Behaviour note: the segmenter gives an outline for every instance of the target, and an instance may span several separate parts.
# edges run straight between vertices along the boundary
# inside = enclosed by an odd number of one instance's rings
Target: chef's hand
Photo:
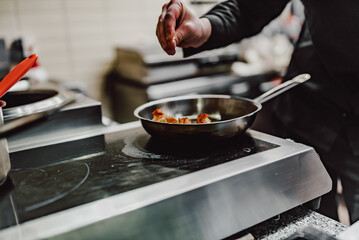
[[[156,31],[157,38],[163,49],[167,54],[172,55],[176,54],[175,47],[178,46],[183,48],[192,47],[199,47],[208,40],[211,33],[211,24],[207,18],[199,18],[180,0],[172,0],[168,3],[164,4],[162,8],[162,12],[159,18]]]

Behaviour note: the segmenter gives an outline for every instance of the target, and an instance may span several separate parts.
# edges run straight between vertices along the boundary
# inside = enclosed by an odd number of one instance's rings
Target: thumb
[[[173,38],[175,45],[176,46],[182,45],[180,44],[183,43],[186,38],[187,34],[184,28],[183,27],[179,27],[181,28],[178,28],[175,32],[174,38]]]

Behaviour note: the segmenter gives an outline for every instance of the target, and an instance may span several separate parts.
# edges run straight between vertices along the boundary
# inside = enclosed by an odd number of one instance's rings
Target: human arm
[[[198,48],[190,48],[184,49],[184,55],[189,56],[203,51],[226,46],[235,42],[237,42],[245,38],[253,36],[259,33],[265,26],[282,12],[289,0],[228,0],[217,5],[202,17],[209,19],[211,26],[211,34],[207,41]]]
[[[226,46],[232,43],[237,42],[246,37],[252,36],[260,32],[263,28],[267,24],[282,12],[289,0],[231,0],[223,2],[217,5],[201,18],[196,17],[191,11],[185,10],[189,8],[178,0],[173,0],[169,3],[164,5],[162,11],[157,27],[157,33],[162,31],[162,35],[157,34],[162,47],[168,53],[174,54],[174,48],[177,46],[183,47],[185,57],[202,51]],[[182,39],[187,39],[186,45],[180,45],[181,41],[177,41],[172,38],[177,32],[185,38]],[[207,22],[207,26],[204,30],[201,27],[200,21]],[[203,40],[201,41],[194,41],[193,38]],[[184,28],[181,26],[191,26],[191,28]]]

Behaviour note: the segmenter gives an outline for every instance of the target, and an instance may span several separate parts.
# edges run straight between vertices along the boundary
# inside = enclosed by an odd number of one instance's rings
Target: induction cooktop
[[[253,131],[226,141],[201,143],[165,141],[150,137],[137,122],[129,124],[122,124],[120,130],[112,132],[11,153],[12,168],[7,181],[0,191],[0,236],[13,236],[17,234],[14,228],[21,226],[23,234],[30,238],[56,237],[61,239],[72,238],[88,227],[95,229],[102,225],[105,229],[112,224],[119,226],[121,238],[134,237],[138,234],[156,229],[155,225],[164,227],[168,223],[167,230],[179,227],[188,235],[188,225],[192,223],[199,231],[193,236],[207,236],[200,228],[221,217],[223,206],[226,215],[240,211],[247,219],[247,223],[243,223],[240,217],[231,216],[231,224],[223,229],[234,229],[235,223],[237,232],[249,224],[257,223],[258,216],[248,218],[248,211],[258,210],[260,214],[253,211],[253,215],[260,215],[261,221],[290,208],[319,196],[330,189],[326,172],[317,171],[321,166],[319,161],[312,161],[311,166],[308,161],[317,157],[312,149],[306,146]],[[275,211],[262,209],[257,206],[268,202],[261,197],[267,197]],[[312,182],[316,183],[312,188],[302,189]],[[224,236],[221,229],[215,237]],[[53,227],[54,221],[62,227]],[[206,219],[198,222],[199,215]],[[143,226],[140,232],[136,226]],[[151,234],[158,239],[158,234]],[[247,206],[252,201],[252,207]],[[248,209],[243,211],[242,206]],[[313,187],[319,191],[314,192]]]

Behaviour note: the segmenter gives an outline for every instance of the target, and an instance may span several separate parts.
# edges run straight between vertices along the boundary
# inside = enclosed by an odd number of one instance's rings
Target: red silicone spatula
[[[21,62],[12,70],[6,75],[0,83],[0,98],[16,83],[22,78],[35,63],[38,57],[36,54],[32,54],[32,55],[25,59]]]

